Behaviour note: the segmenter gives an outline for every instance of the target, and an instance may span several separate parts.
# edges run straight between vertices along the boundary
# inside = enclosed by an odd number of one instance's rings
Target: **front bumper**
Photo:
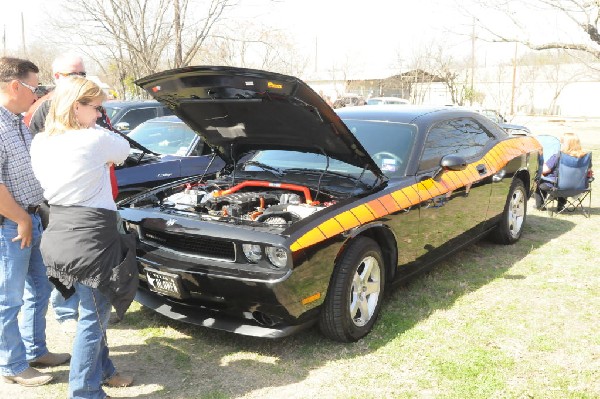
[[[178,321],[210,328],[234,333],[244,335],[265,338],[280,338],[295,334],[314,325],[315,320],[296,325],[270,327],[262,326],[255,321],[234,317],[204,308],[181,305],[169,302],[160,296],[151,292],[144,288],[140,287],[136,295],[135,300],[144,306],[149,308],[162,315]]]

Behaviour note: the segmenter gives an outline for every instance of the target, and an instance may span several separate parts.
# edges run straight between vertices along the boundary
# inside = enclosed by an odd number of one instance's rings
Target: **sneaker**
[[[53,353],[49,352],[44,355],[35,359],[29,363],[30,366],[39,368],[52,367],[60,365],[68,362],[71,358],[70,354],[66,353]]]
[[[51,381],[54,377],[52,375],[40,373],[40,372],[30,367],[22,372],[14,376],[3,376],[4,382],[12,384],[16,383],[22,386],[27,387],[32,387],[44,385]]]
[[[133,384],[133,376],[123,375],[118,372],[116,372],[112,377],[105,381],[104,382],[103,384],[108,386],[111,387],[127,387]]]

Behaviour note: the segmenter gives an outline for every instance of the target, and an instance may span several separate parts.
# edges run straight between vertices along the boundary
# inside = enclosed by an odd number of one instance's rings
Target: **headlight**
[[[280,268],[287,266],[288,255],[286,250],[282,248],[278,247],[267,247],[265,251],[267,256],[269,260],[275,267]]]
[[[262,251],[260,245],[252,244],[242,244],[242,249],[244,254],[248,261],[252,263],[256,263],[262,259]]]

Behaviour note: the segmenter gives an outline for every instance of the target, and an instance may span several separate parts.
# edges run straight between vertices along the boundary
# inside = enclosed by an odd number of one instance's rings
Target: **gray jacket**
[[[120,234],[117,230],[117,216],[115,211],[105,209],[75,206],[61,206],[51,205],[49,224],[42,237],[41,246],[42,256],[47,267],[47,274],[64,296],[71,289],[75,281],[99,290],[109,298],[119,318],[123,316],[135,296],[138,283],[138,273],[135,254],[135,237],[130,234]]]

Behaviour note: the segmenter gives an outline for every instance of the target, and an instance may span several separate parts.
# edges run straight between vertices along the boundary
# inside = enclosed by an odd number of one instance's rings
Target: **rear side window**
[[[466,159],[470,158],[480,153],[488,142],[494,140],[494,136],[475,120],[471,118],[457,118],[438,123],[431,128],[428,134],[419,166],[419,170],[426,170],[438,167],[442,158],[447,155],[452,154],[460,155]]]

